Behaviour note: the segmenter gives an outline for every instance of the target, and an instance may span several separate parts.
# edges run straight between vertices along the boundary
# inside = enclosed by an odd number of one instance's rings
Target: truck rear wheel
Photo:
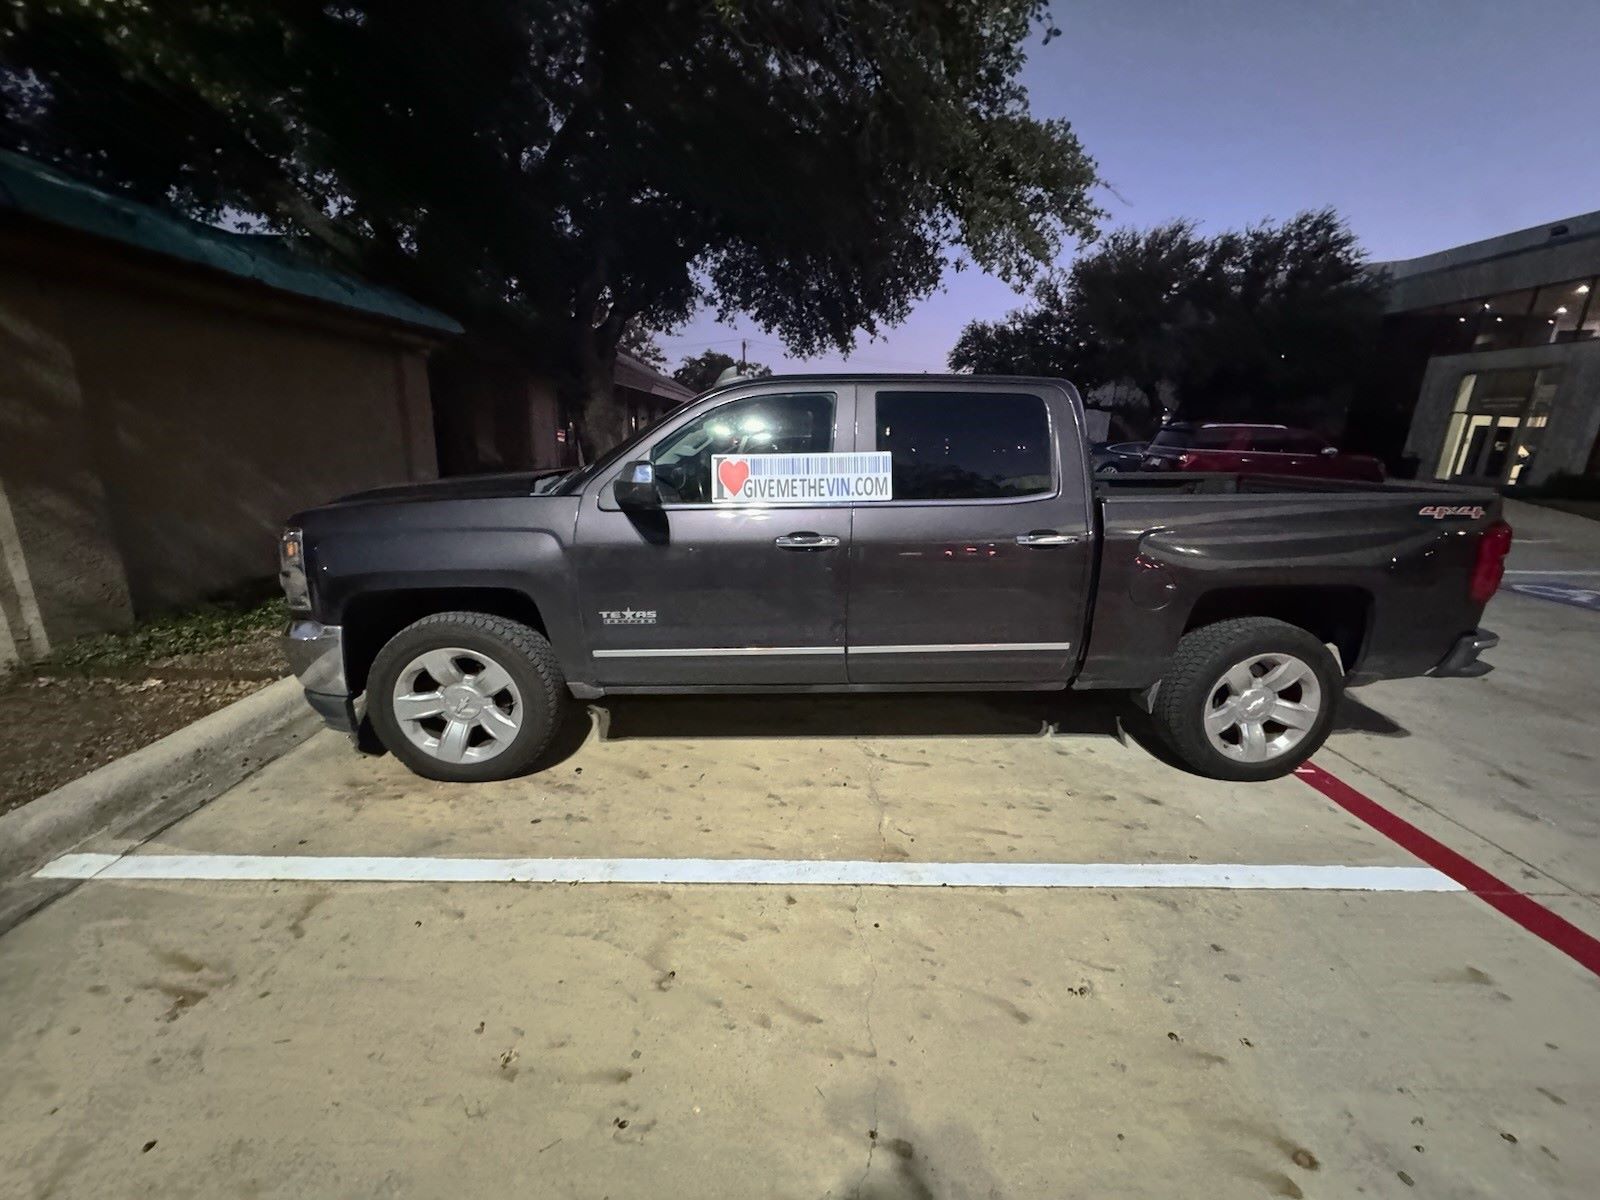
[[[1208,777],[1240,781],[1262,781],[1287,775],[1319,749],[1330,731],[1343,686],[1340,668],[1327,647],[1306,629],[1270,618],[1239,618],[1194,629],[1180,641],[1152,705],[1152,717],[1167,742],[1188,768]]]
[[[565,713],[567,694],[563,673],[546,638],[527,626],[489,613],[447,612],[428,616],[402,629],[378,652],[368,676],[368,715],[384,746],[419,776],[450,782],[479,782],[511,778],[529,771],[549,745]]]

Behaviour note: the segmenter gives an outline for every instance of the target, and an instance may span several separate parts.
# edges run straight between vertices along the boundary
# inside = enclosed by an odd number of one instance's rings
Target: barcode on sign
[[[748,459],[751,475],[757,477],[784,476],[823,476],[880,473],[888,469],[888,455],[879,453],[829,454],[799,455],[751,455]]]

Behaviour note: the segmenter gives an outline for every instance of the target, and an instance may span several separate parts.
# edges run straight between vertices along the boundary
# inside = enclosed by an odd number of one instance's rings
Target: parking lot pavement
[[[0,939],[0,1195],[768,1196],[1592,1196],[1600,1170],[1600,977],[1464,891],[1236,890],[1218,886],[928,887],[784,883],[684,885],[93,879]],[[157,867],[179,854],[449,864],[462,859],[701,859],[901,870],[955,862],[974,874],[1016,863],[1410,868],[1381,886],[1418,887],[1417,858],[1298,779],[1230,786],[1179,773],[1119,734],[1115,706],[1059,697],[617,701],[577,726],[549,771],[514,783],[457,788],[427,783],[322,734],[135,851]],[[1509,594],[1485,618],[1504,638],[1487,679],[1382,684],[1361,691],[1319,764],[1580,928],[1600,930],[1589,690],[1600,614]],[[1589,550],[1565,528],[1549,542],[1567,568]]]
[[[1507,500],[1503,516],[1514,528],[1514,545],[1507,564],[1509,579],[1532,575],[1573,573],[1580,577],[1600,577],[1600,522],[1573,514],[1520,502]]]
[[[1344,731],[1328,744],[1318,761],[1440,838],[1490,865],[1501,878],[1526,889],[1572,896],[1556,904],[1567,918],[1600,937],[1600,724],[1593,682],[1600,674],[1600,613],[1503,590],[1491,603],[1483,623],[1501,635],[1501,645],[1486,656],[1496,669],[1483,679],[1442,683],[1425,679],[1387,682],[1358,690]],[[1506,512],[1518,535],[1507,578],[1570,578],[1600,584],[1600,523],[1511,501]]]

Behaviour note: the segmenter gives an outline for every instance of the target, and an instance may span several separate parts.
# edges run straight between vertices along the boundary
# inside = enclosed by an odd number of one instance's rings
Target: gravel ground
[[[44,670],[0,678],[0,725],[8,734],[0,743],[0,812],[8,811],[170,733],[257,690],[287,672],[273,631],[249,630],[234,644],[186,654],[163,656],[142,664],[89,672]]]

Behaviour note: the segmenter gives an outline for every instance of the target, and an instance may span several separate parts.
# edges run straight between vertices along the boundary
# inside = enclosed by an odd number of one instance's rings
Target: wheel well
[[[1361,654],[1370,623],[1372,596],[1358,587],[1334,586],[1309,587],[1266,587],[1223,589],[1203,595],[1192,610],[1184,632],[1223,620],[1242,617],[1271,617],[1300,627],[1337,648],[1343,670],[1350,672]]]
[[[347,680],[352,695],[364,690],[369,667],[384,644],[405,627],[426,616],[445,611],[467,611],[488,613],[525,624],[546,635],[548,631],[533,599],[513,589],[485,588],[449,588],[375,592],[356,596],[347,603],[342,614],[343,642]]]

